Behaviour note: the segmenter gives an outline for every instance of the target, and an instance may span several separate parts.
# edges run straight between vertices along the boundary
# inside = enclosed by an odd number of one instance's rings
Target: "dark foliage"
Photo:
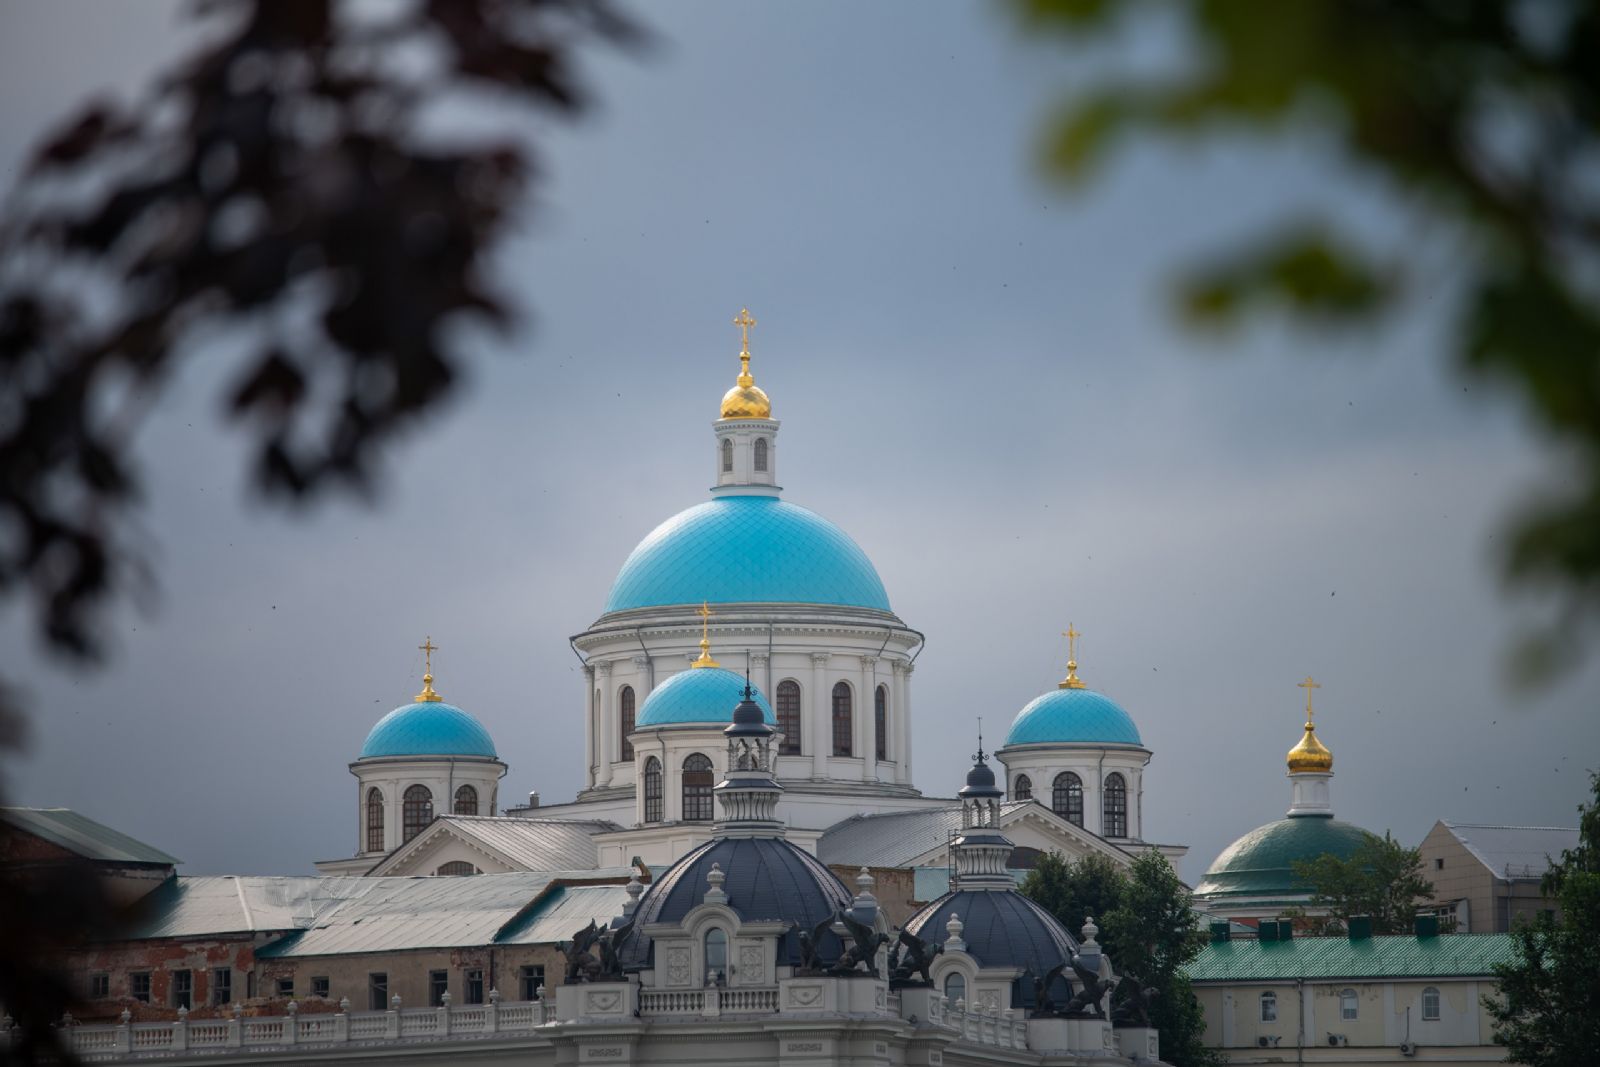
[[[1370,916],[1374,934],[1410,934],[1419,906],[1432,897],[1433,885],[1423,877],[1420,850],[1403,846],[1387,833],[1381,838],[1369,832],[1347,860],[1329,853],[1308,861],[1294,861],[1293,868],[1296,879],[1313,889],[1312,906],[1327,910],[1330,923],[1311,923],[1318,932],[1341,933],[1348,929],[1348,920],[1353,916]]]

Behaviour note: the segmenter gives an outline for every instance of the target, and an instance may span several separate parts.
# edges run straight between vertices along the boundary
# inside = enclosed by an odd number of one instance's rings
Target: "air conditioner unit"
[[[1399,1051],[1402,1056],[1409,1057],[1413,1057],[1417,1055],[1418,1047],[1414,1042],[1406,1041],[1399,1044]]]
[[[1348,1044],[1348,1039],[1345,1035],[1330,1033],[1328,1036],[1328,1045],[1334,1047],[1346,1047]]]
[[[1258,1047],[1263,1048],[1277,1047],[1281,1039],[1281,1035],[1259,1035],[1257,1041]]]

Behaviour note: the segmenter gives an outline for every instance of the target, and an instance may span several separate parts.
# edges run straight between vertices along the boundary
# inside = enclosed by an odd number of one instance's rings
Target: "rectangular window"
[[[443,1004],[443,998],[448,990],[448,972],[444,970],[431,970],[429,974],[429,984],[428,1003],[430,1007],[437,1007]]]
[[[149,1004],[151,996],[151,973],[146,971],[129,973],[129,996],[136,1001]]]
[[[246,974],[246,995],[247,999],[254,999],[256,995],[256,987],[257,985],[255,972],[252,970]]]
[[[193,978],[191,970],[185,969],[172,971],[172,1006],[192,1009]]]
[[[1438,856],[1435,860],[1435,870],[1442,870],[1444,866],[1444,859]]]
[[[387,1010],[389,1006],[387,972],[382,972],[369,973],[369,1006],[370,1010],[378,1011]]]
[[[1262,1022],[1273,1022],[1277,1020],[1277,1005],[1276,994],[1267,991],[1260,996],[1260,1018]]]
[[[543,987],[545,980],[544,966],[540,965],[525,965],[520,968],[519,976],[520,986],[520,999],[524,1001],[531,1001],[538,998],[538,991]]]
[[[1426,987],[1422,996],[1422,1017],[1424,1021],[1438,1021],[1440,1017],[1440,991],[1435,987]]]
[[[465,972],[465,1004],[476,1005],[484,1003],[484,973],[482,969],[470,969]]]
[[[213,1005],[223,1006],[229,1004],[232,999],[232,968],[218,968],[211,971],[211,1001]]]
[[[330,987],[330,979],[326,976],[314,976],[311,980],[311,996],[326,999],[329,997]]]
[[[89,999],[105,999],[109,997],[109,974],[91,974],[89,982]]]
[[[294,994],[294,981],[292,977],[289,978],[280,978],[276,980],[276,996],[280,998],[293,998]]]

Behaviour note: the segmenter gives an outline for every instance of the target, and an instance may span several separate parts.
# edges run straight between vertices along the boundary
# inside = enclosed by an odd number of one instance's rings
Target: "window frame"
[[[853,758],[853,691],[847,681],[839,680],[831,689],[832,752],[833,757]]]
[[[366,800],[366,852],[381,852],[385,850],[385,803],[382,791],[378,786],[368,788]]]
[[[368,972],[368,987],[369,1009],[376,1011],[386,1011],[390,1009],[388,972]]]
[[[1259,997],[1259,1022],[1277,1022],[1277,996],[1274,991],[1268,990],[1261,993]]]
[[[731,438],[723,437],[720,447],[721,459],[721,473],[732,473],[734,465],[733,454],[733,444]]]
[[[713,926],[707,929],[701,938],[705,985],[724,985],[727,979],[729,938],[727,931],[720,926]],[[713,935],[718,939],[716,945],[718,960],[713,962]]]
[[[434,818],[432,792],[425,785],[415,783],[405,789],[402,796],[402,845],[415,838]]]
[[[135,1001],[147,1004],[151,1003],[153,981],[152,980],[152,972],[148,970],[129,971],[128,978],[129,998]]]
[[[294,999],[294,979],[292,975],[289,977],[279,977],[275,979],[275,990],[274,997],[279,998]]]
[[[192,968],[179,968],[170,972],[171,978],[169,989],[169,996],[173,1008],[186,1008],[192,1011],[194,1007],[194,981]]]
[[[479,967],[463,970],[463,1003],[470,1005],[480,1005],[484,1003],[485,997],[484,968]]]
[[[1012,799],[1018,801],[1033,799],[1031,777],[1024,773],[1018,775],[1014,782]]]
[[[446,877],[463,877],[476,875],[482,872],[468,861],[455,860],[446,862],[436,869],[435,876]]]
[[[1421,1013],[1422,1021],[1440,1021],[1442,1014],[1442,993],[1438,986],[1428,986],[1423,989],[1421,996]],[[1431,997],[1433,1010],[1429,1014],[1429,1003]]]
[[[704,753],[694,752],[685,757],[681,768],[680,797],[682,822],[713,822],[715,817],[714,791],[716,775],[714,762]],[[697,779],[691,783],[690,775],[695,775]]]
[[[1064,771],[1057,774],[1052,782],[1051,807],[1053,812],[1080,828],[1084,827],[1084,795],[1082,777],[1073,771]]]
[[[874,691],[875,760],[889,763],[888,748],[888,685],[879,684]]]
[[[966,1000],[967,987],[966,976],[962,971],[952,971],[945,976],[941,988],[942,993],[953,1007],[956,1002]],[[959,983],[959,988],[952,994],[952,983]]]
[[[449,991],[449,971],[445,969],[430,969],[428,973],[427,986],[428,1006],[436,1008],[443,1006],[443,998]]]
[[[1346,987],[1339,992],[1339,1002],[1340,1018],[1342,1022],[1357,1021],[1359,1017],[1359,996],[1353,988]]]
[[[545,965],[525,964],[520,966],[518,974],[519,988],[522,1001],[531,1001],[539,999],[538,994],[545,984]]]
[[[664,778],[661,761],[653,755],[646,760],[643,772],[643,816],[645,824],[664,822]]]
[[[619,711],[620,760],[624,762],[631,762],[635,759],[633,747],[627,736],[635,731],[636,719],[636,696],[634,688],[630,685],[625,685],[620,688],[618,699]]]
[[[233,970],[230,966],[210,969],[210,995],[208,999],[213,1006],[225,1006],[232,1001]]]
[[[463,784],[456,789],[452,801],[452,814],[458,815],[475,816],[479,814],[479,798],[477,789],[472,784]],[[463,810],[464,800],[470,802],[470,810]]]
[[[331,981],[329,976],[312,976],[310,980],[311,996],[330,1000]]]
[[[753,446],[753,471],[761,473],[769,473],[769,443],[765,437],[756,437]]]
[[[89,975],[88,994],[88,999],[93,1000],[110,999],[110,974],[106,972],[94,972]]]
[[[1114,771],[1107,774],[1102,786],[1102,836],[1109,838],[1125,838],[1129,836],[1127,793],[1126,778],[1119,772]]]
[[[774,692],[774,706],[778,727],[783,736],[778,755],[802,755],[802,729],[804,714],[803,689],[798,680],[787,678],[780,681]]]

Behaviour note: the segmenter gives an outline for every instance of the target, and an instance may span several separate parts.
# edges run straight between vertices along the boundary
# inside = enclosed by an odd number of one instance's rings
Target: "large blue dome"
[[[679,513],[657,527],[636,547],[620,569],[605,606],[605,612],[660,606],[712,603],[803,603],[862,607],[888,612],[890,607],[884,587],[870,560],[848,535],[826,519],[806,509],[769,496],[723,496]]]
[[[372,728],[361,751],[360,758],[409,756],[471,756],[497,758],[495,746],[487,730],[472,716],[456,706],[439,701],[424,701],[405,705],[390,712]]]
[[[723,668],[704,667],[687,669],[669,678],[650,693],[636,717],[636,729],[688,723],[730,723],[735,706],[742,700],[746,680],[744,676]],[[752,685],[752,691],[767,724],[776,724],[776,718],[766,698]]]
[[[1063,688],[1046,693],[1025,706],[1016,717],[1005,741],[1006,746],[1039,743],[1082,743],[1142,746],[1140,735],[1131,717],[1118,705],[1103,695],[1089,689]]]
[[[947,937],[946,925],[954,913],[965,924],[961,936],[969,952],[984,968],[1018,968],[1026,975],[1041,977],[1073,956],[1079,946],[1052,913],[1015,891],[957,890],[924,906],[905,921],[904,929],[930,943],[942,943]]]

